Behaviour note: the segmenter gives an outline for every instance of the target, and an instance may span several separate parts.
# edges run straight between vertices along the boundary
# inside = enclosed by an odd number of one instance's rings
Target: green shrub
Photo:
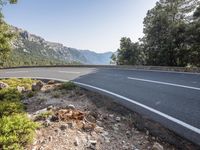
[[[61,97],[62,93],[59,91],[54,91],[53,93],[52,91],[52,96],[53,98],[57,98]]]
[[[19,150],[23,149],[24,146],[29,143],[33,140],[36,128],[37,128],[40,126],[36,123],[35,123],[29,119],[26,115],[22,114],[16,114],[18,115],[6,116],[2,117],[0,120],[0,149]]]
[[[39,125],[28,118],[24,111],[24,106],[21,101],[22,97],[22,94],[15,88],[18,86],[22,86],[26,88],[27,89],[31,89],[31,86],[34,80],[28,79],[8,79],[2,81],[6,83],[11,87],[9,88],[0,90],[0,149],[7,150],[23,150],[26,145],[27,144],[31,142],[34,136],[35,130],[35,129],[39,127]],[[29,96],[29,97],[34,96],[35,93],[31,92]]]
[[[8,116],[13,115],[19,113],[23,113],[24,109],[24,105],[22,103],[18,102],[2,101],[0,101],[0,118],[4,116]]]
[[[31,90],[32,85],[35,81],[36,83],[36,80],[33,80],[29,78],[24,78],[20,79],[14,78],[9,78],[11,79],[6,79],[0,80],[3,82],[8,84],[9,86],[9,87],[13,88],[17,88],[17,86],[25,87],[25,89]]]
[[[49,111],[41,113],[36,116],[35,120],[44,120],[51,116],[52,114],[53,116],[53,112],[52,111]]]
[[[20,101],[22,97],[22,94],[21,93],[16,90],[18,89],[8,88],[6,89],[4,89],[0,90],[0,101]]]
[[[37,93],[33,91],[29,91],[27,94],[27,97],[30,98],[35,96],[36,94]]]
[[[70,82],[66,82],[61,85],[61,89],[70,90],[72,90],[76,88],[77,87],[73,82],[69,81]]]

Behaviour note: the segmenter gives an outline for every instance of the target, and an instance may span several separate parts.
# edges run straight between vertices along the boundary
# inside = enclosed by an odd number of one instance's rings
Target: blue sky
[[[133,41],[137,41],[138,38],[142,37],[143,25],[143,18],[145,17],[147,10],[153,8],[157,0],[17,0],[19,1],[17,5],[9,5],[5,6],[3,10],[6,21],[10,24],[15,26],[26,30],[32,33],[40,36],[44,38],[49,41],[62,43],[66,46],[71,47],[82,49],[87,49],[99,52],[112,51],[116,51],[119,46],[119,41],[121,37],[125,36],[130,37]]]

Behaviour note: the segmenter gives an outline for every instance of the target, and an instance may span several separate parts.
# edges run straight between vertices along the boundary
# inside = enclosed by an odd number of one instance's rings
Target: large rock
[[[76,136],[74,143],[75,146],[79,146],[80,144],[80,142],[78,138]]]
[[[119,122],[121,121],[121,118],[120,117],[116,117],[116,121]]]
[[[25,87],[17,86],[17,90],[21,93],[26,91]]]
[[[49,80],[47,84],[52,85],[50,84],[55,84],[56,82],[54,80],[50,80],[50,82]]]
[[[40,91],[44,85],[45,84],[41,81],[37,81],[39,82],[33,84],[32,86],[32,90],[35,91]]]
[[[155,142],[152,148],[152,150],[164,150],[163,146],[156,142]]]
[[[8,84],[4,83],[5,82],[0,82],[0,89],[8,88],[9,87]]]

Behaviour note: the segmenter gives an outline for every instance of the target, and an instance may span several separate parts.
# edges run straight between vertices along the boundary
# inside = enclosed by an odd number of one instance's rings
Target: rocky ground
[[[37,86],[33,87],[38,92],[25,92],[25,98],[22,102],[27,106],[27,111],[32,119],[42,124],[41,128],[36,131],[36,137],[33,144],[28,146],[27,149],[38,150],[110,150],[165,150],[163,149],[170,150],[175,149],[175,147],[166,143],[161,142],[158,138],[150,135],[148,129],[144,132],[138,131],[134,124],[134,120],[132,117],[133,112],[131,112],[125,108],[105,98],[103,99],[97,94],[76,87],[71,90],[60,88],[61,85],[52,81],[46,84],[39,84],[39,90]]]

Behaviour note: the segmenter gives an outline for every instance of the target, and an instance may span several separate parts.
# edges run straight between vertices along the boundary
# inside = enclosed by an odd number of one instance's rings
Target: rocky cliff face
[[[17,39],[13,42],[14,52],[13,50],[10,61],[9,59],[7,65],[11,64],[11,61],[16,61],[16,65],[37,65],[37,64],[41,65],[48,64],[72,64],[76,63],[87,64],[109,64],[110,62],[110,58],[112,54],[112,52],[104,53],[97,53],[87,50],[80,50],[73,48],[67,47],[62,44],[59,43],[49,42],[40,37],[30,33],[24,30],[14,27],[12,27],[12,30],[18,34]],[[18,61],[21,60],[21,62]]]

